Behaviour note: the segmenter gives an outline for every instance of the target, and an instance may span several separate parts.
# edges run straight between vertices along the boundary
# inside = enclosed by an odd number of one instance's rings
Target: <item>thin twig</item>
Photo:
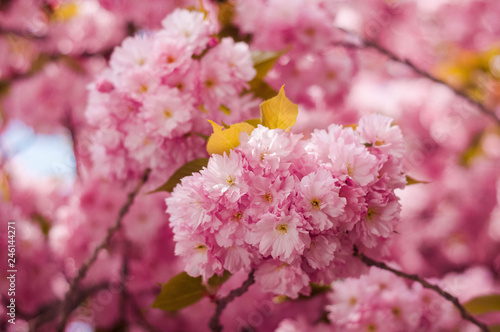
[[[241,287],[233,290],[225,297],[216,301],[216,310],[210,321],[209,326],[212,332],[221,332],[223,328],[220,322],[220,317],[225,307],[232,301],[236,298],[244,294],[252,284],[256,283],[254,277],[255,270],[252,270],[249,274],[247,280],[243,283]]]
[[[42,306],[36,314],[29,318],[30,322],[30,331],[38,331],[41,326],[47,322],[51,321],[57,317],[59,310],[63,308],[63,301],[54,301],[49,304]],[[74,301],[68,304],[68,308],[72,311],[78,307],[81,303],[91,296],[99,291],[110,287],[110,282],[103,282],[98,284],[94,285],[80,291],[74,295]]]
[[[481,322],[474,317],[462,306],[457,298],[449,293],[445,291],[438,286],[430,283],[415,274],[408,274],[390,267],[384,263],[376,261],[370,258],[359,252],[356,245],[353,250],[354,251],[353,255],[358,258],[364,263],[368,266],[374,266],[384,270],[389,271],[400,277],[401,277],[420,283],[424,288],[431,289],[450,302],[458,309],[463,319],[468,321],[479,327],[483,332],[488,332],[490,331],[487,325]]]
[[[72,310],[67,308],[66,304],[71,302],[74,294],[77,290],[79,283],[86,275],[89,269],[95,262],[100,251],[108,247],[115,232],[121,228],[123,218],[124,218],[138,193],[142,187],[147,181],[151,170],[148,167],[145,171],[142,177],[134,190],[128,194],[127,202],[121,207],[115,225],[108,229],[107,236],[103,241],[94,251],[90,259],[80,267],[78,274],[73,281],[65,297],[63,304],[63,315],[58,331],[63,331],[70,314],[71,314]]]
[[[340,30],[358,39],[360,43],[344,42],[336,42],[335,45],[347,48],[363,49],[370,48],[375,50],[389,58],[391,60],[406,65],[417,74],[425,78],[434,82],[445,86],[456,94],[475,106],[484,114],[488,116],[500,125],[500,119],[495,113],[480,102],[472,98],[465,92],[452,86],[443,80],[436,77],[424,70],[420,68],[411,61],[400,57],[388,49],[374,41],[368,40],[353,32],[342,28],[337,28]]]
[[[79,158],[77,130],[75,125],[74,122],[72,112],[72,107],[71,109],[70,107],[66,109],[65,119],[63,120],[64,126],[68,129],[72,143],[73,151],[75,159],[75,169],[76,177],[79,178],[81,174],[80,173],[80,167]]]
[[[157,332],[158,330],[147,321],[142,312],[136,300],[133,295],[130,295],[129,299],[132,307],[138,319],[138,323],[147,331],[152,332]]]
[[[48,35],[40,35],[34,34],[26,30],[13,29],[9,28],[5,28],[0,26],[0,35],[14,35],[14,36],[26,38],[31,39],[46,39]]]
[[[129,243],[125,238],[124,245],[122,265],[121,276],[120,275],[121,290],[120,313],[121,320],[126,326],[127,308],[127,304],[129,296],[127,291],[126,282],[129,272],[128,259],[129,249]]]

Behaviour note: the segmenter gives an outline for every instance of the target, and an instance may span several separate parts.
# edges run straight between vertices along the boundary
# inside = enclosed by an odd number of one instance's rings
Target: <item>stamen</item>
[[[287,233],[288,226],[286,225],[288,224],[279,224],[278,226],[277,224],[276,230],[282,234],[280,235],[283,235]]]
[[[321,201],[317,198],[313,198],[311,201],[311,204],[314,209],[318,209],[319,210],[321,205]]]
[[[232,176],[230,175],[226,177],[226,179],[227,183],[231,186],[235,184],[235,178]]]

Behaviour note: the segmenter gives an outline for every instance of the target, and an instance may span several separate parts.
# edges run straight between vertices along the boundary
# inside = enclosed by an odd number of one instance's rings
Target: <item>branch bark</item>
[[[220,317],[225,307],[236,298],[244,294],[252,284],[256,283],[254,277],[255,270],[252,270],[249,274],[247,280],[243,283],[241,287],[233,290],[225,297],[216,301],[216,310],[210,321],[209,326],[212,332],[221,332],[223,328],[220,322]]]
[[[359,252],[356,245],[353,250],[354,251],[353,255],[361,260],[365,264],[368,266],[374,266],[387,271],[391,272],[396,275],[419,283],[425,288],[430,289],[434,291],[447,300],[453,304],[459,311],[463,319],[468,321],[477,326],[484,332],[488,332],[490,331],[487,325],[481,322],[474,317],[462,306],[457,298],[449,293],[440,288],[439,286],[432,284],[415,274],[408,274],[390,267],[384,263],[376,261],[370,258]]]
[[[495,112],[489,109],[483,104],[467,95],[465,92],[450,85],[445,81],[434,76],[428,72],[420,68],[408,59],[401,58],[391,51],[374,41],[368,40],[353,32],[339,27],[338,29],[359,40],[359,43],[345,42],[337,42],[335,45],[347,48],[362,49],[370,48],[375,50],[389,58],[391,60],[405,65],[418,75],[434,82],[445,86],[459,96],[473,105],[484,114],[492,119],[498,124],[500,124],[500,118],[495,113]]]
[[[90,259],[80,267],[78,274],[72,282],[63,302],[62,312],[62,319],[57,330],[63,332],[67,321],[74,308],[70,308],[68,305],[71,301],[77,291],[80,282],[86,275],[89,269],[95,262],[100,251],[109,246],[112,237],[121,227],[123,219],[128,212],[136,197],[142,187],[147,181],[151,170],[149,168],[145,170],[139,182],[133,191],[128,194],[127,200],[120,210],[114,226],[108,229],[107,236],[102,242],[94,251]]]

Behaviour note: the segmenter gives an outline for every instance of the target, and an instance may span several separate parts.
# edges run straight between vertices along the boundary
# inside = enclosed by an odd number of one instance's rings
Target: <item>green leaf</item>
[[[216,1],[218,9],[218,19],[220,23],[221,28],[217,36],[221,39],[225,37],[231,37],[235,42],[241,41],[245,42],[249,44],[252,38],[250,34],[242,34],[237,26],[233,22],[236,12],[235,7],[233,1]]]
[[[331,291],[332,289],[330,285],[322,285],[315,283],[310,283],[311,291],[309,295],[305,295],[299,294],[299,296],[296,300],[296,301],[303,300],[307,300],[319,295],[326,293]],[[286,302],[287,301],[291,301],[292,299],[287,296],[282,295],[274,298],[274,301],[278,303]]]
[[[170,279],[167,283],[163,284],[160,294],[157,297],[151,307],[169,311],[176,311],[198,302],[206,293],[206,289],[202,282],[202,276],[195,278],[190,276],[185,272],[183,272]]]
[[[236,11],[235,10],[234,3],[227,1],[223,2],[217,2],[218,12],[218,19],[221,24],[221,26],[226,26],[232,24],[232,22],[235,16]]]
[[[219,108],[224,114],[229,115],[231,114],[231,110],[226,106],[221,104]]]
[[[311,291],[309,298],[318,295],[329,292],[332,290],[331,285],[322,285],[315,283],[310,283]]]
[[[253,80],[249,82],[249,85],[250,89],[243,92],[243,94],[252,93],[255,97],[260,98],[264,100],[270,99],[278,94],[278,92],[262,79],[256,78],[253,79]]]
[[[483,138],[483,132],[481,132],[473,137],[471,142],[467,149],[462,153],[460,157],[460,161],[461,165],[466,167],[470,166],[474,159],[475,159],[483,154],[482,144]]]
[[[7,80],[0,80],[0,97],[7,94],[9,91],[11,84],[11,82]]]
[[[47,237],[49,233],[51,227],[51,223],[50,222],[47,218],[42,215],[38,213],[34,213],[31,215],[31,219],[39,224],[43,234]]]
[[[68,56],[64,56],[59,60],[71,70],[76,73],[82,74],[86,73],[86,71],[82,64],[75,58]]]
[[[172,192],[176,185],[180,183],[182,178],[192,175],[192,173],[200,171],[204,167],[208,164],[208,158],[200,158],[189,162],[185,164],[176,171],[168,180],[168,181],[158,188],[148,193],[153,193],[163,191]]]
[[[209,290],[214,291],[216,290],[225,282],[231,277],[231,273],[229,271],[225,270],[222,276],[214,275],[209,279],[207,283]]]
[[[429,183],[429,182],[417,180],[407,175],[406,178],[406,185],[421,184],[425,184]]]
[[[493,325],[489,326],[489,328],[490,332],[500,332],[500,325]]]
[[[268,72],[275,64],[280,57],[288,51],[288,49],[282,51],[276,52],[252,51],[251,54],[255,70],[256,68],[256,78],[261,79],[265,77]]]
[[[466,310],[473,314],[482,314],[493,311],[500,311],[500,294],[493,294],[489,295],[477,297],[467,302],[463,305]]]
[[[249,93],[253,93],[255,97],[265,100],[275,97],[278,93],[275,89],[270,86],[267,82],[265,82],[264,78],[268,72],[274,65],[281,55],[282,55],[290,49],[286,49],[278,52],[266,52],[256,51],[252,52],[252,57],[256,71],[256,76],[249,83],[250,89],[243,92],[243,94]]]
[[[50,56],[46,54],[42,53],[31,63],[31,66],[28,72],[28,75],[33,75],[37,73],[43,69],[45,65],[49,63],[52,60]]]
[[[295,124],[298,113],[298,105],[293,103],[286,97],[283,84],[277,96],[265,101],[260,105],[261,111],[261,117],[263,125],[271,129],[279,129],[288,130]]]
[[[196,135],[202,138],[206,141],[208,141],[209,137],[208,135],[205,135],[201,133],[195,132]]]

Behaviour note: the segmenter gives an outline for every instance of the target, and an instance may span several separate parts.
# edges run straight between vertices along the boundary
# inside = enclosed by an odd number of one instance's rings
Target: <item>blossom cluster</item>
[[[342,40],[342,33],[336,29],[335,24],[340,2],[319,0],[309,1],[289,1],[237,0],[235,4],[235,23],[241,32],[252,35],[251,48],[268,51],[287,51],[285,55],[278,60],[276,65],[265,79],[274,89],[286,83],[288,93],[293,100],[305,106],[312,108],[317,107],[330,109],[342,103],[356,74],[358,65],[356,56],[336,46],[335,43]]]
[[[310,281],[328,283],[340,276],[353,274],[356,266],[349,258],[354,244],[362,249],[372,249],[382,244],[393,232],[399,220],[400,205],[393,190],[404,187],[406,180],[402,172],[403,142],[402,134],[397,126],[391,126],[391,119],[380,114],[362,117],[356,129],[332,124],[327,130],[316,130],[307,141],[302,135],[289,133],[281,129],[270,129],[260,125],[249,134],[241,133],[239,146],[227,154],[211,156],[206,168],[185,178],[166,201],[176,244],[176,254],[184,257],[188,274],[207,278],[227,270],[232,273],[256,268],[256,281],[265,290],[295,298],[301,293],[308,293]]]
[[[372,268],[368,274],[362,276],[358,279],[351,278],[333,284],[333,292],[328,295],[331,302],[326,308],[329,320],[334,322],[338,331],[451,331],[455,330],[466,331],[475,331],[476,327],[466,321],[462,320],[459,313],[452,304],[446,301],[438,294],[431,290],[423,288],[420,284],[415,282],[409,285],[402,279],[390,272]],[[461,275],[451,274],[447,275],[442,279],[432,281],[442,287],[458,295],[462,301],[467,301],[473,297],[486,294],[495,290],[492,277],[486,268],[470,268]]]
[[[434,291],[424,288],[417,282],[410,283],[387,271],[376,268],[371,268],[369,273],[358,278],[350,278],[332,283],[332,292],[327,294],[328,302],[325,308],[328,313],[329,324],[311,322],[308,316],[300,314],[292,318],[284,319],[279,325],[275,332],[288,332],[311,331],[320,332],[353,331],[385,331],[396,332],[403,331],[407,332],[428,331],[478,331],[477,327],[462,319],[458,310]],[[460,301],[465,302],[473,298],[497,291],[492,273],[485,267],[472,267],[460,274],[450,273],[439,279],[430,280],[435,284],[447,291],[457,294]]]
[[[231,38],[217,39],[211,36],[217,32],[217,23],[201,12],[177,9],[162,21],[163,29],[155,32],[139,34],[125,39],[120,47],[116,48],[111,57],[109,66],[90,88],[89,104],[86,113],[89,123],[97,128],[95,144],[91,148],[94,164],[105,175],[120,180],[142,173],[147,167],[153,169],[153,177],[157,175],[163,179],[188,160],[205,155],[203,140],[195,134],[208,134],[210,127],[203,119],[209,116],[217,121],[233,121],[249,116],[255,105],[251,95],[238,96],[256,74],[247,44],[234,42]]]

